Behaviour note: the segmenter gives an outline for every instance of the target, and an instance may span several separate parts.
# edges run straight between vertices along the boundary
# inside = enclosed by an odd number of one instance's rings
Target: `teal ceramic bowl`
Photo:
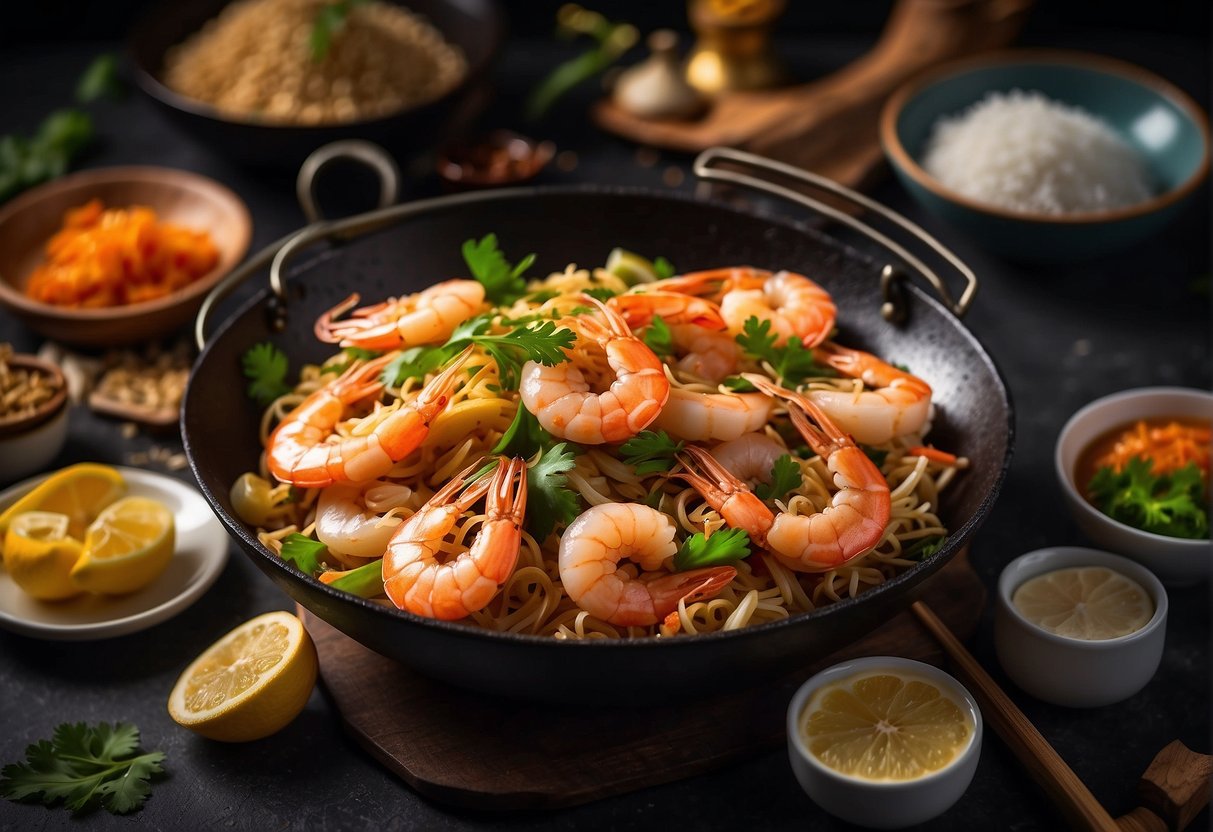
[[[946,65],[903,86],[889,99],[882,113],[880,129],[883,148],[899,179],[924,208],[963,231],[988,250],[1016,260],[1040,262],[1065,262],[1098,257],[1141,241],[1172,221],[1208,172],[1210,141],[1206,115],[1188,96],[1168,82],[1131,64],[1093,55],[1065,51],[1019,50],[996,53]],[[1008,92],[1014,89],[1039,92],[1052,99],[1081,108],[1105,121],[1142,154],[1156,186],[1156,195],[1143,203],[1113,211],[1061,215],[1015,212],[973,200],[941,185],[919,164],[936,120],[961,112],[994,91]]]

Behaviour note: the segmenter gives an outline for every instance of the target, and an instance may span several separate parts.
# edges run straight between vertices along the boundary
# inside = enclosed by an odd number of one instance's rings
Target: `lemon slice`
[[[314,645],[298,618],[284,611],[274,611],[257,617],[237,627],[211,646],[184,671],[171,692],[168,703],[169,714],[176,722],[205,737],[228,742],[250,741],[268,736],[286,726],[302,711],[314,686],[317,673],[317,658]]]
[[[814,694],[800,720],[801,733],[810,752],[827,767],[852,777],[878,781],[904,781],[916,779],[946,767],[966,748],[974,731],[969,715],[937,685],[919,678],[880,673],[855,676],[824,686]]]
[[[1105,640],[1129,635],[1145,626],[1153,616],[1154,606],[1148,594],[1139,584],[1120,573],[1105,567],[1071,567],[1056,570],[1031,578],[1016,589],[1011,602],[1025,618],[1045,630],[1060,636],[1082,640]]]
[[[78,595],[81,590],[70,580],[70,573],[81,554],[82,548],[80,541],[68,536],[69,517],[64,514],[40,511],[31,511],[18,514],[11,518],[5,537],[5,565],[13,581],[28,594],[41,600],[60,600]]]
[[[71,572],[71,578],[79,588],[106,594],[121,594],[134,591],[146,585],[160,575],[168,565],[174,552],[175,536],[173,516],[167,507],[158,501],[144,497],[126,497],[106,508],[88,528],[82,554]]]
[[[0,539],[4,536],[13,518],[22,513],[32,511],[44,511],[62,514],[69,518],[68,533],[76,539],[83,538],[87,526],[104,508],[125,494],[126,486],[120,472],[109,466],[91,463],[84,463],[64,468],[50,475],[32,490],[0,514]]]
[[[609,254],[604,267],[605,271],[615,274],[630,285],[652,282],[656,280],[657,276],[654,265],[650,260],[639,255],[621,248],[615,248]]]

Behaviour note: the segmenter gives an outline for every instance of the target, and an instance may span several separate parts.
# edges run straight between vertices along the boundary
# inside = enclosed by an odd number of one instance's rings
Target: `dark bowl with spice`
[[[1068,507],[1081,530],[1094,544],[1142,563],[1168,585],[1181,586],[1207,579],[1213,571],[1213,549],[1208,534],[1208,439],[1204,444],[1204,488],[1187,488],[1172,474],[1151,473],[1142,465],[1104,472],[1102,487],[1092,488],[1103,455],[1101,445],[1114,452],[1119,437],[1144,422],[1146,431],[1165,430],[1168,425],[1188,425],[1206,431],[1213,422],[1213,393],[1189,388],[1155,387],[1126,390],[1097,400],[1077,411],[1059,433],[1055,451],[1055,467]],[[1181,537],[1160,532],[1182,525],[1187,533],[1199,533],[1203,521],[1203,538]],[[1145,526],[1153,531],[1130,525],[1130,520]]]
[[[13,482],[45,468],[58,454],[66,440],[68,423],[67,388],[65,376],[56,365],[29,355],[12,354],[7,345],[0,345],[0,483]]]
[[[378,142],[399,158],[439,143],[456,124],[469,120],[486,100],[484,81],[504,39],[504,16],[495,0],[341,0],[329,3],[292,0],[185,0],[168,4],[154,4],[133,30],[128,45],[138,86],[165,109],[191,137],[230,158],[250,166],[284,170],[297,168],[314,149],[333,141],[356,138]],[[383,75],[365,69],[366,49],[345,48],[362,74],[349,77],[316,69],[341,57],[341,40],[369,15],[379,22],[386,13],[416,28],[418,49],[447,49],[462,60],[461,70],[443,82],[441,89],[424,89],[427,80],[409,67],[399,73],[401,48],[386,50],[386,61],[397,60]],[[193,35],[213,35],[241,24],[232,17],[257,5],[271,26],[288,15],[313,15],[294,34],[269,32],[262,39],[235,32],[218,49],[232,49],[229,72],[222,71],[222,57],[211,56],[211,66],[199,68],[199,78],[216,78],[214,101],[183,92],[181,69]],[[368,109],[355,106],[372,76],[388,98]],[[282,76],[298,72],[307,80],[302,87],[279,87],[276,92],[257,88],[259,84],[288,84]],[[398,108],[389,104],[396,93],[402,95]],[[268,45],[241,51],[251,41]],[[246,14],[245,30],[257,22]],[[303,102],[304,90],[310,82],[310,98]]]

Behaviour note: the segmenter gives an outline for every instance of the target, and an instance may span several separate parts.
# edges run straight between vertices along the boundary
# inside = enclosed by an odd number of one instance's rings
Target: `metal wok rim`
[[[1014,408],[1009,389],[992,357],[973,333],[952,312],[918,286],[908,281],[905,288],[940,314],[948,316],[1000,386],[1007,408],[1007,445],[996,478],[973,514],[960,527],[949,530],[944,550],[854,598],[846,598],[811,611],[736,630],[699,633],[683,638],[653,636],[613,639],[560,639],[543,635],[496,631],[469,624],[428,618],[375,603],[334,588],[306,574],[270,552],[242,522],[226,512],[200,474],[196,451],[185,418],[196,390],[192,373],[182,406],[181,433],[190,468],[211,508],[230,532],[235,535],[250,558],[255,553],[294,580],[301,580],[328,596],[333,603],[355,606],[370,615],[393,618],[449,635],[486,641],[562,649],[604,650],[613,649],[688,649],[728,641],[754,640],[776,630],[823,620],[917,580],[924,570],[927,578],[947,563],[987,517],[1005,482],[1013,455],[1015,427]],[[593,185],[519,187],[480,193],[454,194],[386,208],[333,223],[334,228],[403,213],[402,222],[473,202],[490,202],[550,196],[642,197],[673,202],[706,204],[723,211],[774,224],[798,234],[819,238],[844,251],[849,256],[872,262],[874,282],[879,271],[871,256],[834,237],[765,211],[743,209],[718,200],[634,187]],[[265,303],[272,291],[264,286],[219,324],[196,360],[195,369],[208,360],[213,349],[250,310]],[[311,267],[310,258],[292,269],[297,275]]]

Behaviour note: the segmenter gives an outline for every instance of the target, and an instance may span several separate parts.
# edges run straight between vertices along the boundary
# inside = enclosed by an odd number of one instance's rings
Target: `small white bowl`
[[[1129,557],[1143,564],[1166,583],[1175,586],[1189,585],[1208,578],[1213,570],[1213,547],[1209,540],[1193,540],[1165,536],[1139,530],[1108,517],[1085,500],[1081,486],[1074,482],[1075,468],[1081,453],[1095,440],[1110,430],[1143,419],[1173,416],[1213,420],[1213,394],[1195,389],[1172,387],[1153,387],[1127,390],[1095,400],[1075,413],[1062,428],[1056,443],[1055,466],[1069,509],[1083,533],[1098,546]]]
[[[1164,648],[1168,600],[1163,585],[1146,567],[1117,555],[1080,547],[1053,547],[1034,551],[1018,557],[1005,567],[999,578],[994,642],[1001,666],[1016,684],[1032,696],[1054,704],[1071,707],[1096,707],[1121,701],[1140,691],[1151,680],[1160,662]],[[1122,574],[1140,584],[1154,602],[1154,614],[1142,629],[1120,638],[1088,641],[1060,636],[1047,631],[1023,617],[1010,600],[1017,588],[1032,577],[1061,568],[1102,566]]]
[[[982,734],[982,718],[975,700],[957,680],[935,666],[899,657],[878,656],[842,662],[816,674],[803,684],[792,698],[787,713],[787,733],[790,762],[795,776],[809,797],[824,810],[847,822],[872,828],[891,829],[920,824],[945,812],[962,796],[973,778],[979,758]],[[967,746],[945,768],[911,781],[884,782],[861,779],[838,772],[821,763],[804,744],[799,727],[801,714],[815,692],[823,686],[860,673],[882,670],[920,677],[944,689],[969,715],[973,729]]]

